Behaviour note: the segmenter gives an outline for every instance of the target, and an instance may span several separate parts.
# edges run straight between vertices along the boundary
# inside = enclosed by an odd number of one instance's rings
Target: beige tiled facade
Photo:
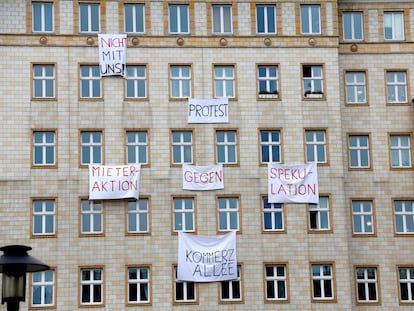
[[[0,4],[0,151],[0,245],[23,244],[33,247],[31,254],[49,264],[54,270],[53,305],[39,308],[63,311],[93,308],[98,310],[283,310],[411,310],[414,306],[414,297],[407,301],[401,300],[398,267],[412,268],[411,285],[414,293],[414,231],[397,234],[393,201],[414,202],[413,144],[414,50],[414,1],[298,1],[261,1],[257,4],[276,5],[276,34],[256,35],[256,2],[252,1],[224,2],[232,7],[232,35],[212,35],[211,6],[219,3],[207,1],[44,1],[54,6],[54,31],[50,33],[32,32],[32,4],[40,1],[20,0],[2,0]],[[177,233],[173,231],[173,197],[188,196],[195,198],[195,234],[212,236],[218,234],[217,198],[237,196],[239,204],[239,231],[237,235],[237,256],[242,268],[242,293],[240,301],[220,301],[220,283],[197,283],[195,303],[174,302],[174,267],[177,263]],[[127,200],[102,201],[103,233],[89,236],[81,233],[81,201],[88,198],[88,168],[80,164],[80,132],[102,132],[103,165],[126,164],[125,132],[129,130],[147,130],[149,147],[148,164],[141,167],[140,195],[149,201],[149,234],[127,234]],[[267,166],[260,163],[259,130],[279,130],[281,138],[281,159],[284,164],[297,164],[306,162],[305,130],[325,131],[327,162],[318,165],[320,195],[329,198],[329,230],[310,230],[308,204],[284,204],[284,231],[269,233],[263,230],[262,198],[267,194]],[[100,33],[123,33],[124,3],[141,3],[145,5],[145,35],[128,34],[127,65],[146,65],[147,98],[138,100],[126,99],[125,80],[120,76],[102,78],[101,98],[90,100],[80,99],[80,65],[98,65],[97,33],[79,33],[79,7],[81,3],[100,4]],[[194,165],[211,165],[215,163],[215,130],[233,130],[237,132],[237,165],[224,165],[225,185],[224,190],[189,192],[181,188],[181,165],[171,165],[171,130],[191,130],[193,134]],[[235,75],[235,98],[229,100],[229,124],[188,124],[187,119],[187,99],[170,98],[169,65],[191,65],[192,98],[214,98],[214,65],[233,66]],[[52,168],[33,166],[33,132],[55,132],[56,160]],[[128,267],[149,267],[149,304],[128,304]],[[96,305],[81,304],[80,270],[94,268],[103,270],[102,301]],[[33,202],[37,200],[54,200],[54,234],[45,236],[33,235]],[[278,301],[266,299],[265,264],[283,264],[286,268],[286,299]],[[33,98],[33,66],[47,64],[55,67],[55,97],[51,99]],[[278,65],[278,99],[258,99],[258,65]],[[352,169],[349,164],[349,139],[351,135],[368,136],[371,166],[367,169]],[[353,201],[372,201],[374,233],[369,235],[354,234],[352,208]],[[190,34],[169,36],[168,27],[168,4],[189,4]],[[327,265],[332,268],[333,294],[327,299],[315,300],[312,284],[312,265]],[[322,66],[324,96],[319,99],[303,98],[303,65]],[[345,72],[365,72],[367,102],[363,104],[348,104],[345,95]],[[377,299],[360,302],[357,298],[356,268],[376,268]],[[390,138],[392,134],[409,136],[411,167],[396,169],[391,167]],[[389,71],[406,73],[406,102],[391,104],[387,102],[386,76]],[[348,42],[343,39],[343,12],[362,12],[364,40]],[[321,35],[301,35],[301,5],[317,5],[320,9]],[[404,40],[384,41],[384,12],[404,12]],[[28,277],[26,302],[21,304],[21,310],[37,308],[32,302],[32,279]]]

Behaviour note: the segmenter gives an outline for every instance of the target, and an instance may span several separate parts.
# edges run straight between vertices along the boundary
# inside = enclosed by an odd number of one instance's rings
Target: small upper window
[[[49,2],[32,2],[32,28],[33,32],[53,32],[54,28],[53,3]]]
[[[344,40],[355,41],[359,41],[363,40],[363,14],[360,12],[345,12],[343,15],[343,36]]]
[[[318,5],[301,5],[301,33],[304,34],[321,34],[320,19],[320,6]]]
[[[387,40],[404,40],[404,19],[403,12],[384,12],[384,39]]]
[[[100,5],[96,3],[79,3],[79,28],[81,33],[96,33],[100,32]]]
[[[232,34],[232,6],[230,5],[213,5],[212,8],[213,30],[213,34]]]
[[[188,34],[189,32],[189,6],[187,5],[181,5],[175,4],[173,5],[169,5],[169,32],[172,34]]]
[[[276,7],[273,5],[257,5],[256,8],[256,28],[257,34],[275,34],[276,32]]]
[[[125,4],[124,7],[124,29],[126,33],[136,33],[141,34],[145,33],[145,8],[144,4]]]

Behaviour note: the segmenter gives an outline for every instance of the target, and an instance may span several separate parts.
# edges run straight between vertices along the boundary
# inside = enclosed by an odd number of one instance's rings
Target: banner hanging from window
[[[317,172],[317,167],[316,163],[303,164],[299,165],[286,165],[270,163],[268,165],[268,203],[318,203],[319,201],[318,181]]]
[[[101,76],[105,76],[120,75],[124,77],[126,76],[126,56],[127,38],[126,34],[98,34],[99,61],[100,65],[100,72]]]
[[[109,166],[97,165],[89,165],[89,200],[116,199],[133,198],[138,199],[139,195],[140,165]]]
[[[178,245],[178,257],[177,280],[197,282],[211,282],[237,279],[236,237],[235,230],[225,235],[212,237],[200,236],[179,232]]]
[[[183,190],[211,190],[224,189],[223,168],[221,164],[210,166],[196,166],[183,164],[182,168],[183,178]]]
[[[188,123],[229,123],[228,104],[228,98],[212,99],[197,99],[189,98],[188,103]]]

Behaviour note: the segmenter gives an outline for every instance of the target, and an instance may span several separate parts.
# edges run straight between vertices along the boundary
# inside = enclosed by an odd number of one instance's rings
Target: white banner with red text
[[[225,235],[212,237],[192,235],[187,233],[179,232],[178,245],[178,256],[177,279],[182,281],[203,282],[211,282],[237,279],[236,235],[235,230]]]
[[[188,123],[229,123],[228,102],[228,98],[208,99],[198,99],[188,98]]]
[[[98,49],[99,53],[100,73],[101,76],[105,76],[120,75],[124,77],[126,76],[126,56],[127,38],[126,34],[98,34]]]
[[[182,167],[183,181],[183,190],[211,190],[224,189],[223,170],[222,164],[215,165],[209,166],[201,166],[185,165],[185,163]]]
[[[105,166],[101,165],[89,165],[89,200],[114,199],[134,198],[138,200],[139,194],[140,170],[140,165]]]
[[[297,165],[285,165],[272,163],[268,163],[268,203],[319,203],[319,198],[317,168],[316,163],[303,164]]]

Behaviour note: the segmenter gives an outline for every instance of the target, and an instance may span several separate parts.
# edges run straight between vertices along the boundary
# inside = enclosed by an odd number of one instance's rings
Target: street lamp
[[[0,273],[3,273],[2,284],[2,304],[7,303],[7,311],[19,311],[19,301],[25,301],[26,273],[29,272],[36,272],[50,269],[49,266],[37,259],[27,254],[27,252],[31,250],[31,247],[22,245],[8,245],[0,248],[4,253],[0,258]]]

